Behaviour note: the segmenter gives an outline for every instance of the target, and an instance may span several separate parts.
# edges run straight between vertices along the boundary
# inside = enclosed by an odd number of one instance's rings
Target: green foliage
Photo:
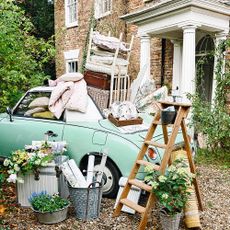
[[[51,196],[45,192],[40,192],[42,193],[33,193],[29,199],[30,202],[34,210],[41,212],[52,212],[60,210],[68,206],[69,205],[69,201],[55,194]]]
[[[25,150],[17,150],[11,153],[11,155],[9,158],[5,159],[3,164],[6,168],[9,175],[7,179],[8,182],[14,182],[14,184],[17,180],[18,182],[23,183],[24,182],[22,178],[17,174],[21,174],[20,173],[24,175],[29,172],[33,171],[37,173],[39,168],[47,166],[47,164],[53,160],[54,156],[51,152],[51,151],[50,147],[44,146],[42,144],[41,148],[37,148],[31,152],[29,152]]]
[[[161,206],[163,206],[169,215],[174,215],[177,213],[182,211],[188,199],[190,194],[189,189],[191,187],[192,181],[194,175],[190,173],[188,169],[188,165],[185,163],[183,159],[178,159],[173,162],[171,166],[168,167],[167,171],[164,176],[158,171],[153,170],[152,168],[147,166],[145,170],[147,174],[145,180],[148,184],[152,186],[152,191],[155,195],[159,202]]]
[[[4,111],[5,107],[14,105],[15,103],[25,91],[34,86],[39,85],[43,82],[45,75],[43,72],[43,66],[55,55],[53,41],[51,40],[47,42],[42,39],[38,39],[31,34],[34,29],[33,25],[20,8],[14,4],[14,1],[10,0],[0,0],[0,6],[1,10],[0,15],[0,75],[1,79],[0,84],[0,111]]]
[[[202,164],[207,165],[215,163],[215,165],[223,169],[230,169],[230,153],[229,151],[222,148],[216,148],[215,150],[207,149],[200,149],[198,148],[195,156],[195,160],[198,164]]]
[[[205,101],[203,97],[198,92],[194,95],[189,95],[193,102],[192,119],[192,125],[194,125],[196,131],[205,134],[207,138],[207,143],[209,147],[211,147],[212,151],[220,147],[227,149],[230,149],[230,117],[227,110],[226,101],[227,90],[230,86],[229,60],[225,60],[224,51],[230,47],[230,41],[226,40],[221,42],[216,50],[215,55],[217,61],[216,65],[215,74],[216,86],[214,103],[212,104],[209,102]],[[202,81],[203,74],[202,65],[204,65],[208,57],[205,57],[198,62],[198,66],[197,70],[198,80],[197,84],[199,85],[199,82]],[[226,71],[223,69],[226,68]]]
[[[54,35],[54,3],[53,1],[43,0],[29,0],[31,1],[25,0],[16,0],[17,4],[25,11],[26,15],[30,17],[32,22],[34,26],[33,34],[34,36],[43,38],[47,40],[49,38]]]

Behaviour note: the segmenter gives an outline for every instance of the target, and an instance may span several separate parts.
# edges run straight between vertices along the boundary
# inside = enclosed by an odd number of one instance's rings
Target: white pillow
[[[58,78],[59,81],[66,81],[64,82],[68,81],[72,81],[73,82],[78,81],[82,79],[83,79],[84,76],[80,73],[78,72],[74,73],[67,73]]]
[[[39,107],[48,108],[49,102],[49,98],[47,97],[39,97],[35,99],[29,104],[28,108],[32,108]]]
[[[24,116],[31,116],[35,113],[43,112],[47,110],[46,109],[42,107],[36,107],[34,108],[29,110],[25,112]]]

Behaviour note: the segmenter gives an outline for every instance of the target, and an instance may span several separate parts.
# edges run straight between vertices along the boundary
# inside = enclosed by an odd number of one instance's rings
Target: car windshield
[[[51,92],[28,92],[15,109],[13,113],[14,115],[18,116],[31,117],[35,118],[52,119],[56,120],[55,116],[48,110],[49,97],[50,99]]]

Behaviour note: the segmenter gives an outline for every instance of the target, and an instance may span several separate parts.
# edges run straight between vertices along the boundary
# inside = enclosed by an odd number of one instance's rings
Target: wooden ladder
[[[162,125],[162,129],[164,138],[164,144],[159,143],[152,140],[153,136],[157,126],[161,124],[160,117],[161,119],[161,111],[159,110],[155,116],[148,131],[143,144],[140,150],[136,160],[129,176],[126,184],[120,197],[119,201],[113,214],[114,217],[119,216],[123,205],[125,205],[133,209],[141,214],[141,219],[138,230],[144,230],[146,226],[149,212],[152,208],[155,203],[155,197],[152,191],[152,187],[146,184],[135,179],[138,172],[141,166],[152,166],[154,170],[158,170],[164,175],[167,166],[171,164],[171,154],[174,148],[175,141],[179,130],[181,126],[181,128],[188,159],[191,172],[195,173],[196,170],[193,161],[189,138],[186,130],[185,119],[189,112],[191,105],[189,104],[170,102],[160,102],[162,109],[164,109],[170,106],[174,106],[177,111],[177,115],[175,121],[173,125],[172,130],[170,137],[168,137],[168,132],[167,125]],[[149,194],[146,205],[145,207],[137,204],[128,199],[127,198],[132,185],[136,186],[145,191]],[[149,146],[153,146],[164,149],[163,159],[160,166],[149,162],[144,160],[144,157]],[[194,178],[193,183],[195,188],[196,196],[198,201],[199,209],[203,210],[200,192],[197,180],[198,179]]]

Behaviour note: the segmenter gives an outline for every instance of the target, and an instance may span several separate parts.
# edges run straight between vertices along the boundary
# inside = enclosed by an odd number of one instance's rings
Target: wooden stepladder
[[[196,169],[192,158],[192,153],[190,145],[189,137],[188,137],[185,123],[185,119],[189,112],[191,105],[187,104],[171,102],[160,102],[162,109],[166,108],[170,106],[174,106],[177,111],[177,115],[174,123],[172,129],[171,135],[168,136],[168,125],[162,125],[160,120],[161,116],[161,111],[159,110],[155,116],[148,131],[143,144],[140,150],[136,160],[127,181],[113,215],[114,217],[119,216],[123,205],[125,205],[133,209],[141,214],[141,219],[138,230],[144,230],[147,224],[148,214],[154,205],[155,203],[155,197],[152,191],[152,187],[142,182],[135,179],[138,172],[141,166],[146,166],[150,165],[154,170],[158,170],[164,175],[167,166],[171,164],[171,154],[174,149],[175,145],[175,141],[179,130],[181,128],[188,159],[191,172],[195,173]],[[148,199],[145,207],[135,203],[128,199],[127,198],[132,185],[136,186],[149,193]],[[149,162],[144,160],[144,157],[149,146],[153,146],[164,149],[164,152],[161,164],[160,166]],[[161,125],[162,127],[164,139],[164,144],[156,142],[153,139],[154,133],[158,125]],[[197,180],[198,179],[194,178],[193,182],[200,211],[203,209],[200,192]]]

